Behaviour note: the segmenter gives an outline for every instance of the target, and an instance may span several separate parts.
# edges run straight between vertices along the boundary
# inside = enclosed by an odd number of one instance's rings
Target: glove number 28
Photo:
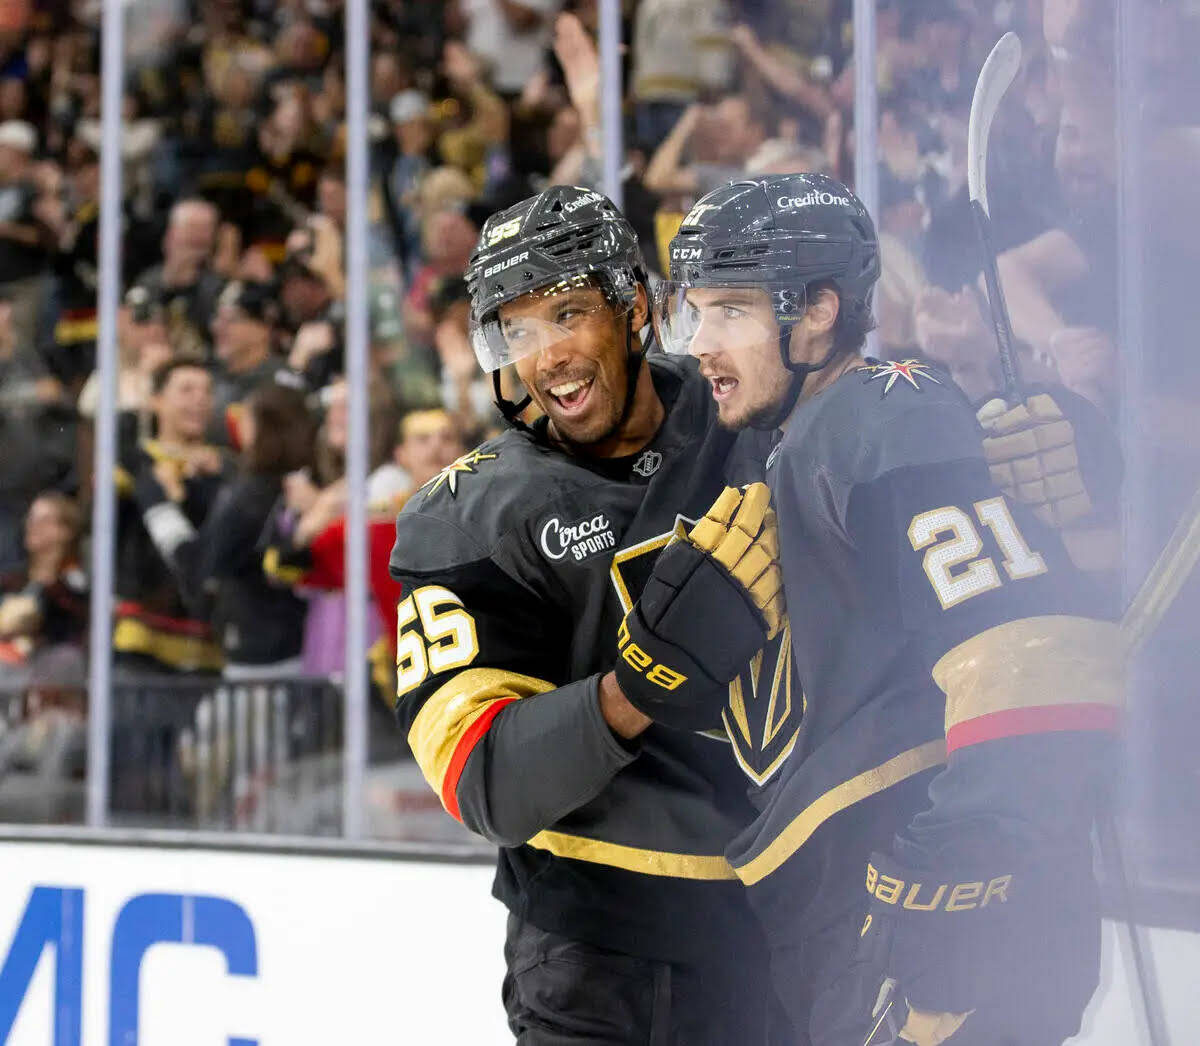
[[[618,629],[617,641],[619,654],[632,668],[644,675],[647,681],[669,691],[673,690],[686,681],[687,676],[662,664],[657,662],[636,643],[632,642],[629,630],[624,618]]]
[[[479,649],[474,618],[464,609],[461,599],[442,586],[430,585],[417,589],[399,603],[397,609],[397,697],[402,696],[421,684],[431,672],[435,674],[467,665],[477,656]]]
[[[1002,580],[993,558],[981,555],[983,542],[978,529],[968,513],[955,506],[946,506],[915,515],[908,529],[908,537],[914,551],[925,550],[923,568],[943,609],[947,609],[972,597],[1001,586]],[[994,497],[974,503],[974,511],[980,522],[990,530],[1003,555],[1002,566],[1010,580],[1022,580],[1046,573],[1047,567],[1042,556],[1031,549],[1020,532],[1003,497]]]

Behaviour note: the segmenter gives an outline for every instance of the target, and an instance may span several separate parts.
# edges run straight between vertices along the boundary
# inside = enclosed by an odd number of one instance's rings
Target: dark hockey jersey
[[[722,740],[653,726],[627,746],[605,725],[598,703],[598,678],[614,664],[617,626],[639,594],[660,549],[702,515],[721,491],[723,466],[732,438],[717,427],[709,389],[690,361],[654,355],[648,364],[668,414],[655,440],[629,461],[588,463],[521,432],[509,431],[461,458],[412,497],[399,516],[390,570],[405,588],[397,623],[398,717],[421,768],[449,812],[477,833],[501,845],[495,893],[513,912],[545,930],[647,958],[686,961],[723,949],[735,955],[738,941],[753,933],[743,890],[724,855],[727,843],[750,815],[744,784]]]
[[[170,449],[155,440],[142,440],[117,467],[117,524],[113,647],[115,654],[154,659],[165,671],[218,671],[224,663],[221,648],[206,618],[196,616],[194,607],[185,597],[180,576],[156,546],[151,530],[157,516],[137,499],[139,480],[153,471],[156,462],[176,460]],[[201,472],[184,480],[186,496],[179,508],[190,527],[199,528],[214,506],[224,476]]]
[[[774,944],[793,947],[843,919],[856,928],[837,948],[846,959],[869,901],[864,885],[871,851],[889,854],[910,868],[1028,869],[1061,883],[1073,926],[1094,917],[1089,834],[1098,787],[1111,764],[1111,739],[1122,694],[1116,625],[1095,619],[1096,608],[1054,534],[993,489],[973,411],[946,374],[907,360],[873,365],[849,373],[797,408],[781,441],[768,451],[759,434],[744,434],[742,451],[758,442],[777,514],[790,628],[734,686],[725,720],[740,761],[759,788],[760,814],[728,851]]]

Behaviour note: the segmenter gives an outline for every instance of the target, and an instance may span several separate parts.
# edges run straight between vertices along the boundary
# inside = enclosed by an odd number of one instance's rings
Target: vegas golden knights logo
[[[785,623],[783,628],[730,684],[729,704],[723,713],[724,723],[736,757],[744,772],[759,786],[764,785],[784,762],[795,746],[804,709],[804,696],[799,687],[794,685],[791,667],[791,624]]]

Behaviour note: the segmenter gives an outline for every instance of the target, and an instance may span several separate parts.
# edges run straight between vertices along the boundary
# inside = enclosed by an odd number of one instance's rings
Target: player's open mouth
[[[718,401],[722,401],[728,398],[733,392],[739,384],[737,378],[727,377],[711,377],[710,382],[712,389],[714,399]]]
[[[564,382],[551,387],[547,390],[558,406],[566,413],[575,413],[582,409],[588,399],[594,378]]]

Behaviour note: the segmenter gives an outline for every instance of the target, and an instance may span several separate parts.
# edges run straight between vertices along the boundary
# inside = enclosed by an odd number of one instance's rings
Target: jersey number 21
[[[943,609],[947,609],[979,594],[1002,586],[1002,579],[993,558],[981,555],[984,543],[972,517],[965,511],[955,506],[947,506],[917,514],[908,527],[908,539],[916,552],[924,549],[923,568]],[[1003,497],[998,496],[973,503],[974,513],[983,526],[990,529],[1004,558],[1000,563],[1010,580],[1022,580],[1046,573],[1047,567],[1042,556],[1031,549],[1020,532]]]

